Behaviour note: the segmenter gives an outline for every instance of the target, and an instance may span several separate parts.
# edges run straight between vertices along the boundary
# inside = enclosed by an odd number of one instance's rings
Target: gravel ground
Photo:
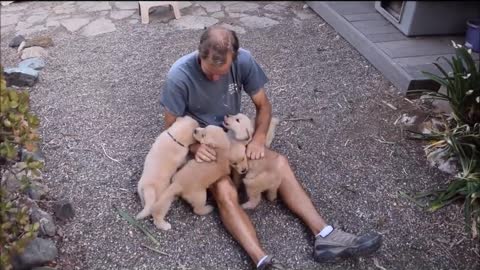
[[[331,223],[353,233],[361,233],[374,230],[384,234],[384,245],[375,256],[329,265],[319,265],[312,260],[313,237],[302,223],[280,202],[271,203],[264,200],[250,215],[266,250],[294,269],[480,269],[479,246],[465,234],[461,205],[453,205],[430,214],[397,194],[401,191],[412,192],[428,190],[444,185],[450,177],[428,166],[420,144],[403,138],[399,127],[392,125],[401,113],[413,109],[386,79],[346,41],[317,15],[302,21],[293,21],[287,16],[277,25],[262,29],[255,29],[239,35],[241,46],[251,51],[271,79],[266,89],[273,105],[274,114],[282,118],[313,117],[314,121],[281,121],[272,148],[288,157],[297,176],[324,217]],[[205,217],[195,216],[188,205],[181,201],[176,201],[167,217],[174,229],[167,232],[156,230],[151,220],[142,222],[161,242],[160,250],[171,255],[163,256],[144,248],[142,244],[151,245],[147,237],[131,226],[114,211],[114,204],[133,215],[142,209],[135,191],[146,153],[163,126],[159,97],[166,73],[177,58],[196,49],[201,30],[179,30],[168,24],[152,23],[147,26],[120,21],[116,23],[117,31],[89,38],[71,34],[63,29],[48,32],[57,46],[50,48],[47,67],[42,71],[40,81],[31,90],[33,111],[41,118],[42,147],[46,157],[45,178],[53,199],[66,198],[73,203],[76,213],[74,220],[60,224],[62,237],[55,237],[59,248],[58,269],[249,269],[254,267],[246,254],[225,230],[216,211]],[[6,45],[14,37],[12,32],[1,35],[2,64],[7,67],[18,64],[13,50]],[[245,111],[253,116],[253,107],[245,98]],[[304,3],[292,3],[290,8],[301,10]],[[382,99],[400,109],[394,110],[383,104]],[[391,143],[382,143],[377,140],[382,138]]]

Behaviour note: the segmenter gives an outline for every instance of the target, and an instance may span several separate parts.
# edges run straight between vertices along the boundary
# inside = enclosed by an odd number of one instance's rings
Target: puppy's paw
[[[161,221],[154,220],[154,223],[158,229],[165,230],[170,230],[171,228],[171,224],[163,220]]]
[[[214,207],[210,205],[206,205],[202,207],[193,208],[195,209],[193,210],[195,214],[200,215],[206,215],[210,213],[214,210]]]
[[[140,220],[146,218],[149,214],[147,210],[145,209],[142,210],[142,211],[137,214],[135,218],[137,219],[135,220]]]
[[[270,200],[268,201],[273,202],[275,199],[276,201],[277,195],[277,191],[268,191],[266,195],[267,200]]]
[[[258,204],[258,203],[250,201],[247,202],[241,205],[242,208],[245,209],[254,209]]]

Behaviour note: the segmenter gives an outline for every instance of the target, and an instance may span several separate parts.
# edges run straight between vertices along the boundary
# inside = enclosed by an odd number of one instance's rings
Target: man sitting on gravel
[[[234,115],[240,112],[241,98],[241,88],[250,96],[256,108],[255,132],[252,140],[247,147],[246,154],[251,159],[264,159],[266,133],[270,123],[272,107],[265,93],[264,86],[269,80],[251,55],[249,51],[239,48],[239,42],[235,32],[218,26],[212,26],[202,34],[198,50],[182,57],[174,63],[169,72],[161,96],[161,103],[165,110],[165,129],[174,123],[176,118],[187,114],[195,118],[203,126],[210,124],[221,126],[226,114]],[[309,197],[295,177],[286,158],[283,156],[271,162],[281,162],[278,167],[283,169],[282,174],[287,176],[279,188],[279,194],[285,205],[305,223],[315,237],[314,259],[319,262],[334,262],[346,257],[367,255],[376,251],[381,245],[382,239],[379,234],[373,233],[357,236],[334,228],[326,223],[317,211]],[[246,213],[240,206],[236,188],[231,178],[227,176],[215,183],[210,189],[217,204],[222,221],[226,228],[244,249],[259,269],[285,269],[282,265],[262,248],[253,225]],[[194,144],[189,150],[197,158],[207,162],[215,160],[215,151],[204,144]]]

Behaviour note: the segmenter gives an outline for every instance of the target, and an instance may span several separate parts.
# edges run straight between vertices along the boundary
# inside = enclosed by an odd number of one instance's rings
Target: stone
[[[34,85],[37,81],[38,80],[39,72],[33,69],[29,68],[8,68],[4,70],[5,79],[7,84],[7,86],[13,85],[21,87],[28,86],[30,87]]]
[[[83,29],[81,34],[85,36],[94,36],[98,35],[115,31],[116,29],[115,25],[111,22],[111,20],[104,18],[100,18],[90,23]]]
[[[233,3],[225,8],[225,11],[229,13],[234,12],[240,12],[254,11],[259,9],[259,5],[255,3],[249,2],[235,2],[237,3]]]
[[[73,32],[77,31],[79,29],[85,25],[89,23],[90,19],[86,18],[75,18],[73,19],[67,19],[60,21],[61,25],[63,25],[68,31]]]
[[[24,36],[22,35],[18,35],[14,37],[9,44],[9,47],[15,48],[19,46],[21,43],[21,42],[25,40]]]
[[[37,46],[47,48],[55,45],[51,37],[47,36],[37,36],[30,39],[27,39],[25,42],[24,48],[32,47]]]
[[[48,213],[44,211],[37,207],[33,207],[30,212],[30,215],[32,222],[38,222],[40,226],[39,231],[40,231],[39,235],[42,236],[48,236],[52,237],[55,236],[56,230],[56,226],[54,222],[53,217]]]
[[[135,13],[135,11],[133,10],[122,10],[118,11],[111,11],[110,16],[113,19],[118,20],[123,19],[129,17]]]
[[[61,5],[54,7],[53,10],[55,14],[68,14],[72,13],[76,11],[75,3],[73,2],[66,2]]]
[[[221,11],[222,7],[222,5],[220,3],[216,2],[207,2],[201,1],[203,2],[198,2],[196,3],[206,9],[206,11],[210,13],[215,12]]]
[[[34,34],[32,33],[43,31],[48,29],[43,25],[37,25],[30,28],[28,28],[17,30],[17,34],[27,35]]]
[[[212,14],[211,13],[211,17],[218,18],[223,18],[225,17],[225,13],[222,11],[218,11],[220,12],[216,12]]]
[[[61,25],[59,21],[51,20],[50,20],[46,22],[46,26],[47,28],[50,27],[57,27]]]
[[[13,5],[11,5],[7,7],[2,7],[2,12],[9,12],[20,11],[26,9],[28,6],[25,2],[20,5],[19,4]],[[12,0],[11,2],[13,2]]]
[[[449,174],[454,175],[458,172],[458,160],[456,157],[452,157],[447,160],[442,162],[438,165],[438,169]]]
[[[7,171],[1,176],[2,183],[7,191],[7,192],[11,193],[15,193],[16,192],[20,189],[21,185],[21,183],[17,179],[15,176],[15,175],[8,171]]]
[[[75,215],[75,213],[73,207],[70,202],[69,202],[66,200],[62,200],[55,203],[53,209],[54,207],[54,213],[57,218],[61,220],[67,220],[74,217]]]
[[[115,7],[122,10],[129,10],[127,9],[137,10],[139,9],[139,5],[137,1],[128,1],[122,2],[118,1],[114,3]]]
[[[313,12],[309,11],[311,10],[305,9],[307,10],[293,10],[293,11],[298,18],[302,20],[313,18],[314,16]]]
[[[0,23],[2,27],[15,24],[18,22],[21,16],[20,14],[2,14],[0,17]]]
[[[22,52],[21,59],[24,60],[29,58],[33,58],[37,57],[40,58],[45,58],[48,56],[48,52],[43,48],[38,46],[32,46],[34,47],[25,48]]]
[[[178,4],[180,10],[188,7],[192,6],[192,3],[188,1],[179,1]]]
[[[187,16],[182,16],[180,19],[171,21],[170,23],[174,26],[175,26],[181,29],[203,29],[212,25],[216,24],[219,20],[214,18],[203,16],[196,17],[198,16],[185,15]]]
[[[43,59],[36,57],[35,58],[31,58],[21,61],[18,66],[20,68],[30,68],[36,70],[40,70],[44,68],[45,66],[45,62]],[[23,156],[22,157],[23,159]]]
[[[36,152],[31,152],[25,149],[22,149],[21,152],[21,160],[22,162],[26,161],[28,157],[32,157],[35,161],[45,162],[45,158],[43,154],[39,148]],[[26,59],[25,61],[22,61],[19,65],[24,62],[28,63]],[[37,58],[33,58],[31,59],[35,59]],[[32,67],[30,66],[30,68],[34,68]],[[41,59],[40,59],[40,60],[44,61]],[[29,58],[28,60],[30,60]]]
[[[30,269],[36,266],[40,266],[52,261],[57,257],[58,251],[53,241],[48,239],[36,238],[29,242],[22,254],[14,258],[13,263],[14,269]]]
[[[45,198],[46,197],[49,190],[48,189],[46,186],[38,182],[32,182],[30,187],[26,190],[29,197],[33,200],[40,200]]]
[[[41,22],[45,20],[48,16],[48,14],[36,14],[38,15],[33,15],[28,17],[26,20],[26,22],[32,24],[36,24]]]
[[[267,4],[267,5],[263,7],[266,10],[278,13],[281,13],[285,11],[286,10],[285,6],[276,4]]]
[[[238,18],[248,16],[247,14],[239,13],[228,13],[228,16],[232,18]]]
[[[204,9],[200,7],[196,7],[196,9],[195,7],[191,13],[192,16],[206,16],[207,14]]]
[[[243,27],[231,25],[231,24],[224,23],[220,25],[226,28],[234,31],[238,34],[245,34],[246,32],[244,28]]]
[[[140,22],[136,19],[131,19],[133,20],[129,20],[130,25],[131,24],[136,24]]]
[[[246,26],[252,28],[264,28],[273,26],[279,24],[279,22],[275,20],[268,18],[264,17],[252,16],[248,16],[240,18],[240,21]]]
[[[94,12],[98,11],[111,10],[112,8],[108,1],[86,1],[84,2],[78,2],[78,5],[79,9],[88,12]]]

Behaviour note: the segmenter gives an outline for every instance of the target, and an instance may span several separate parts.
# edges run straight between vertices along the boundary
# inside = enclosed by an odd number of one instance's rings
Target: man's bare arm
[[[256,108],[255,132],[254,133],[253,140],[265,144],[266,140],[266,137],[270,123],[272,114],[272,107],[270,101],[269,101],[264,89],[262,87],[253,97],[252,95],[252,100]]]

